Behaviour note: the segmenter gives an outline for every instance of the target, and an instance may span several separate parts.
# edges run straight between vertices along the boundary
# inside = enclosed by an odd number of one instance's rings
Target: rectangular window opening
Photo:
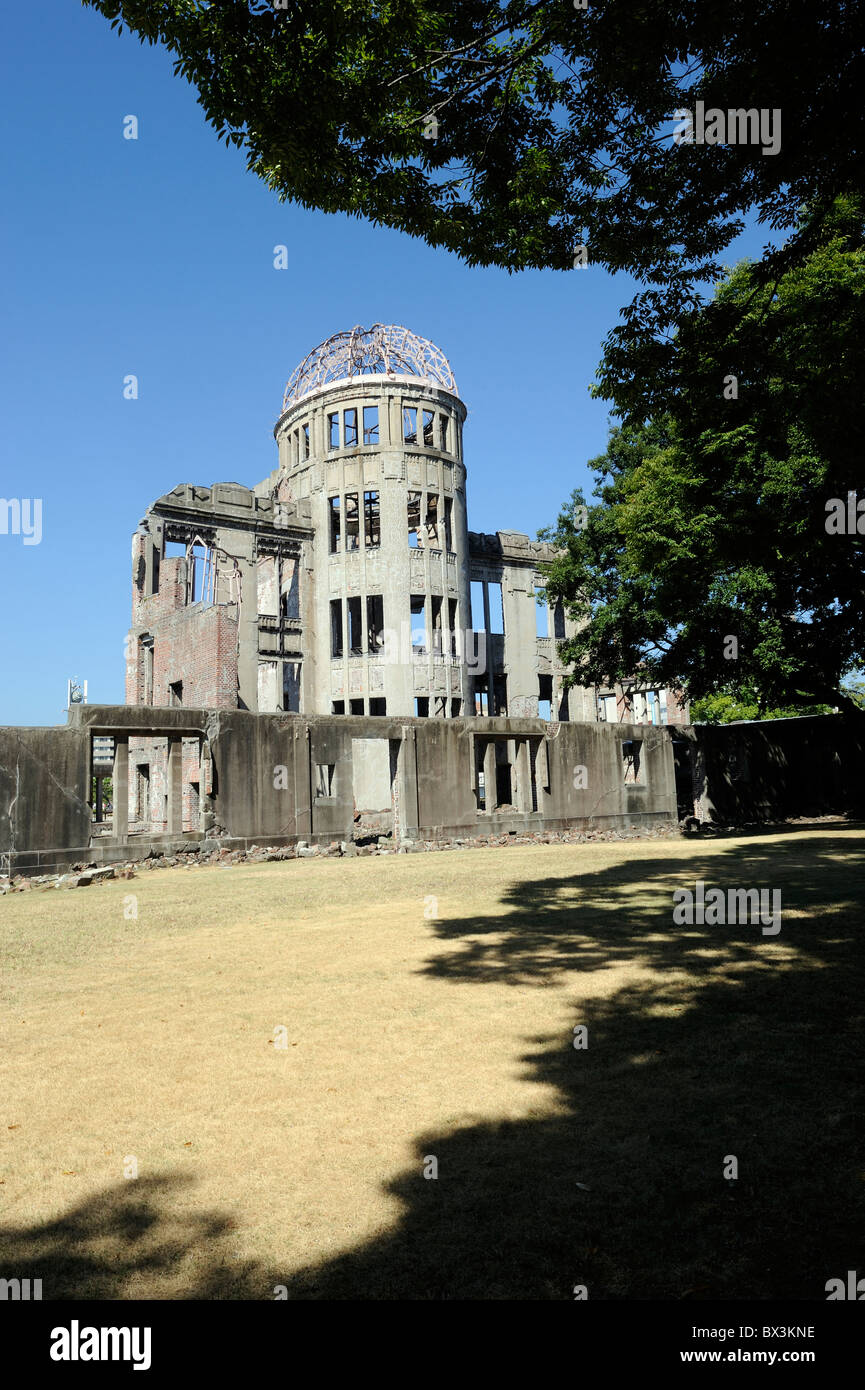
[[[345,547],[347,552],[356,551],[359,547],[359,513],[358,494],[345,494]]]
[[[330,542],[330,553],[336,553],[340,550],[341,530],[341,500],[339,496],[329,497],[329,520]]]
[[[340,437],[339,416],[338,412],[332,412],[327,414],[328,434],[328,445],[329,449],[334,450],[340,448]]]
[[[380,501],[378,491],[364,491],[364,542],[366,547],[375,547],[380,545],[381,538],[380,515]]]
[[[344,428],[343,435],[343,441],[344,447],[356,447],[358,443],[358,413],[357,408],[349,408],[344,411],[343,424]]]
[[[344,715],[345,711],[345,704],[343,700],[332,701],[332,715]]]
[[[453,499],[445,497],[444,506],[445,549],[449,552],[453,550],[452,513],[453,511]]]
[[[642,759],[642,740],[625,740],[622,744],[624,782],[631,785],[642,784],[645,780]]]
[[[369,653],[376,653],[382,649],[384,642],[383,595],[368,595],[366,601],[367,625],[367,649]]]
[[[413,549],[421,546],[420,533],[421,491],[409,490],[407,496],[407,519],[409,544]]]
[[[440,436],[441,442],[440,447],[443,452],[448,452],[448,434],[449,420],[447,416],[443,414],[440,417]]]
[[[426,654],[427,648],[427,638],[426,599],[425,595],[410,595],[410,602],[412,651],[415,656],[422,656]]]
[[[355,698],[350,700],[349,705],[349,713],[353,716],[363,716],[365,712],[364,707],[364,702],[363,698]]]
[[[439,546],[438,527],[439,497],[434,493],[427,494],[425,525],[427,543],[435,547]]]
[[[424,409],[422,413],[423,442],[425,448],[434,448],[434,412],[431,410]]]
[[[363,445],[379,445],[379,406],[363,406]]]
[[[309,423],[305,423],[302,427],[304,459],[308,459],[310,455],[310,427]]]
[[[415,696],[415,717],[429,717],[429,697],[423,696]]]
[[[331,612],[331,649],[332,657],[339,658],[343,656],[343,622],[342,599],[331,600],[330,608]]]
[[[370,716],[381,717],[386,716],[386,702],[385,698],[380,697],[370,698],[369,705],[369,710]]]
[[[498,582],[490,582],[487,587],[490,618],[490,633],[494,635],[503,635],[505,630],[504,624],[503,601],[502,584]]]
[[[403,428],[404,444],[409,445],[417,445],[417,409],[413,407],[403,407]]]
[[[335,764],[315,764],[315,798],[330,798],[332,794]]]
[[[183,681],[177,681],[169,684],[169,705],[175,707],[183,706]]]
[[[348,597],[347,604],[348,616],[349,650],[351,657],[363,655],[363,639],[361,621],[361,596]]]

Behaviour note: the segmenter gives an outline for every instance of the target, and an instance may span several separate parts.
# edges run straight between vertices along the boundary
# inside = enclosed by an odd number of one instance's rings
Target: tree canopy
[[[630,272],[645,285],[610,336],[599,388],[626,413],[632,410],[634,377],[664,370],[666,339],[681,313],[694,305],[695,284],[718,280],[721,255],[753,208],[768,227],[792,231],[781,257],[785,266],[808,253],[836,196],[861,188],[865,147],[863,11],[851,0],[599,0],[272,0],[82,0],[110,19],[176,54],[175,70],[194,85],[207,118],[222,138],[244,149],[249,167],[283,198],[328,211],[360,215],[450,249],[472,264],[570,269],[578,246],[585,246],[590,263]],[[719,143],[674,141],[674,114],[696,110],[699,101],[710,111],[777,113],[779,148],[747,140]],[[767,273],[778,265],[778,253],[767,258]]]
[[[549,574],[548,593],[566,600],[574,617],[586,625],[562,650],[586,683],[637,676],[686,689],[692,697],[731,693],[764,709],[819,703],[849,705],[840,683],[865,662],[865,489],[861,457],[865,412],[865,224],[862,199],[843,199],[827,219],[822,245],[767,287],[745,261],[719,287],[713,302],[684,319],[673,343],[670,384],[660,411],[645,424],[625,423],[613,429],[606,453],[590,463],[599,478],[591,506],[578,490],[548,537],[563,547]]]

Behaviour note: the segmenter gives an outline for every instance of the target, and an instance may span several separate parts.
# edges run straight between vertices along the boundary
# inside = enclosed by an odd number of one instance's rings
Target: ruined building
[[[127,658],[127,704],[312,714],[437,717],[502,716],[584,721],[684,722],[685,713],[666,692],[564,689],[564,669],[556,658],[556,641],[573,632],[562,606],[539,612],[536,595],[550,547],[513,530],[479,535],[468,529],[463,428],[467,413],[448,361],[438,348],[401,327],[379,325],[337,334],[311,352],[290,377],[275,430],[279,467],[251,489],[239,483],[183,484],[151,505],[133,540],[133,611]]]
[[[574,631],[565,612],[536,602],[550,548],[514,530],[483,534],[469,531],[464,426],[467,414],[449,364],[439,348],[402,328],[378,326],[335,335],[308,355],[290,378],[275,429],[279,464],[262,482],[183,483],[151,505],[133,538],[133,608],[126,663],[126,705],[75,705],[64,729],[0,729],[0,864],[26,872],[75,861],[110,863],[193,841],[234,847],[356,840],[379,834],[402,850],[420,842],[668,822],[693,809],[686,710],[665,690],[567,689],[556,643]]]

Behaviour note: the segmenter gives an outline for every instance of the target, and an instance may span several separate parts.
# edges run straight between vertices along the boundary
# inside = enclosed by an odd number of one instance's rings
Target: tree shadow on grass
[[[684,858],[638,858],[590,873],[579,873],[580,849],[575,846],[573,875],[510,886],[501,897],[505,911],[433,924],[437,943],[423,971],[443,982],[503,981],[525,990],[565,980],[574,1014],[560,1034],[528,1038],[518,1065],[545,1088],[537,1116],[418,1135],[415,1164],[387,1187],[403,1207],[395,1227],[363,1245],[290,1275],[232,1261],[226,1244],[229,1220],[218,1213],[182,1219],[170,1215],[176,1177],[121,1185],[39,1230],[8,1232],[0,1245],[0,1272],[46,1280],[45,1297],[128,1299],[143,1279],[177,1284],[179,1267],[195,1253],[182,1297],[268,1299],[282,1282],[295,1299],[568,1299],[584,1284],[590,1299],[825,1299],[825,1282],[863,1264],[862,1054],[865,1025],[862,954],[865,842],[842,829],[830,835],[741,843]],[[780,887],[784,917],[779,937],[762,936],[758,925],[674,927],[672,890],[698,878],[718,887]],[[588,1049],[574,1049],[570,1023],[588,1026]],[[435,1181],[422,1176],[428,1154],[439,1163]],[[736,1181],[724,1177],[731,1156],[739,1163]]]
[[[843,828],[829,836],[746,842],[703,855],[698,843],[689,859],[640,857],[594,872],[513,885],[502,896],[505,913],[436,923],[439,948],[424,967],[429,976],[458,983],[489,980],[526,989],[564,980],[573,988],[574,1022],[588,1025],[588,1049],[576,1051],[570,1034],[532,1038],[521,1062],[531,1078],[557,1090],[555,1114],[420,1137],[416,1170],[389,1187],[406,1208],[399,1226],[381,1240],[298,1276],[292,1290],[299,1297],[572,1298],[575,1285],[586,1285],[589,1298],[825,1299],[825,1281],[861,1264],[863,1231],[862,1056],[865,1029],[862,956],[865,843]],[[716,886],[781,888],[783,919],[779,937],[762,936],[759,925],[673,927],[672,892],[699,879]],[[429,1153],[438,1157],[438,1180],[424,1180],[421,1159]],[[597,972],[620,972],[601,991]],[[738,1162],[738,1179],[725,1179],[731,1156]]]
[[[254,1262],[242,1264],[234,1259],[230,1247],[235,1234],[233,1218],[218,1212],[183,1213],[176,1208],[194,1179],[187,1174],[170,1173],[118,1183],[83,1201],[58,1218],[29,1227],[5,1226],[0,1232],[0,1278],[42,1279],[42,1300],[110,1300],[143,1298],[240,1299],[271,1297],[274,1280],[267,1286],[264,1273]]]

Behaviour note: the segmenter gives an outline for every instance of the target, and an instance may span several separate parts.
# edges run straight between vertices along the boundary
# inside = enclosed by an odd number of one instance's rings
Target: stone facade
[[[404,330],[378,325],[367,334],[357,329],[322,344],[295,372],[274,430],[280,464],[265,480],[251,488],[237,483],[179,486],[151,506],[133,538],[133,613],[127,651],[127,703],[159,707],[180,705],[316,715],[545,718],[551,722],[685,723],[688,709],[667,692],[567,688],[557,644],[575,631],[561,605],[551,611],[536,601],[552,548],[516,531],[469,532],[463,430],[467,412],[441,351]]]

